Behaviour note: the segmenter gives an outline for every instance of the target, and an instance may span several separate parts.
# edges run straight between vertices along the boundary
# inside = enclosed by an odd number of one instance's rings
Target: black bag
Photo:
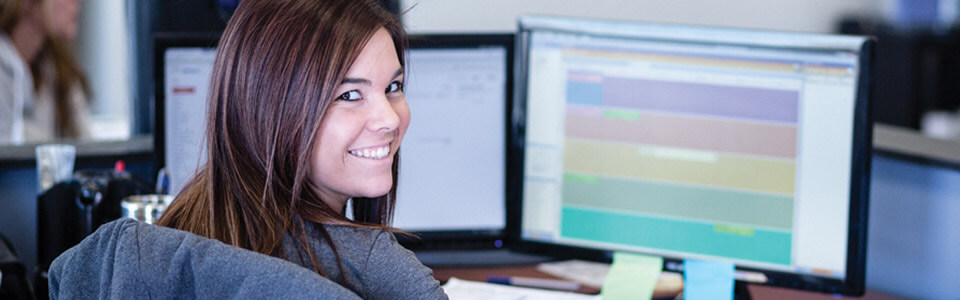
[[[121,203],[124,198],[131,195],[153,193],[153,188],[124,172],[115,172],[111,170],[82,170],[75,172],[72,180],[58,183],[38,196],[38,263],[33,275],[38,299],[47,299],[47,272],[52,261],[65,251],[81,242],[86,236],[95,231],[101,225],[120,218],[122,213]]]

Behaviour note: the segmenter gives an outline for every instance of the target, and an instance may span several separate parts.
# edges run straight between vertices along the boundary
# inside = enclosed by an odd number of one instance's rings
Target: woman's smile
[[[381,160],[387,158],[392,154],[391,147],[390,143],[386,143],[381,145],[376,146],[359,148],[350,150],[347,152],[354,156],[366,159],[370,159]]]

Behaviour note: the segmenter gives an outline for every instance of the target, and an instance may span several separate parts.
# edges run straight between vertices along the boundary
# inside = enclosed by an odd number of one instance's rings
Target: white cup
[[[42,193],[57,183],[71,179],[74,167],[74,162],[76,154],[76,149],[73,145],[59,144],[46,144],[35,147],[38,178],[38,192]]]

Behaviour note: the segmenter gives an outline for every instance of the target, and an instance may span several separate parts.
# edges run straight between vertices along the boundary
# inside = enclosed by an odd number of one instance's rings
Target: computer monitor
[[[516,205],[511,208],[512,231],[522,249],[607,255],[616,250],[665,256],[665,270],[681,271],[683,259],[725,260],[736,264],[738,281],[835,293],[862,294],[864,290],[864,268],[871,129],[867,112],[867,86],[871,39],[858,37],[526,16],[519,19],[517,95],[514,148],[523,165]]]
[[[158,34],[155,40],[155,123],[154,144],[156,156],[157,168],[164,168],[169,178],[168,194],[176,195],[196,172],[206,155],[204,137],[209,85],[219,33],[206,33],[204,34]]]
[[[514,36],[510,34],[478,34],[474,35],[411,35],[407,57],[404,94],[413,115],[401,149],[397,202],[393,225],[418,234],[422,239],[408,241],[415,247],[438,248],[493,248],[501,246],[505,235],[506,220],[508,128],[513,78],[512,74]],[[193,37],[176,36],[158,38],[157,43],[157,124],[156,143],[158,166],[165,167],[170,177],[170,194],[176,194],[193,175],[205,155],[203,137],[210,74],[215,55],[216,37]]]
[[[478,247],[492,248],[501,246],[505,234],[506,222],[508,127],[512,91],[513,49],[514,36],[510,34],[432,35],[410,35],[404,91],[412,117],[402,145],[394,226],[418,233],[427,248],[442,245],[471,248]]]

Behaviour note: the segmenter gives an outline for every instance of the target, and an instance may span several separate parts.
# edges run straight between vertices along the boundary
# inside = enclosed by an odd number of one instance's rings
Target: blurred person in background
[[[89,85],[74,56],[70,45],[75,38],[78,30],[77,17],[80,0],[0,0],[0,144],[16,144],[41,142],[59,139],[80,139],[90,136],[88,128],[90,116],[88,107]]]

